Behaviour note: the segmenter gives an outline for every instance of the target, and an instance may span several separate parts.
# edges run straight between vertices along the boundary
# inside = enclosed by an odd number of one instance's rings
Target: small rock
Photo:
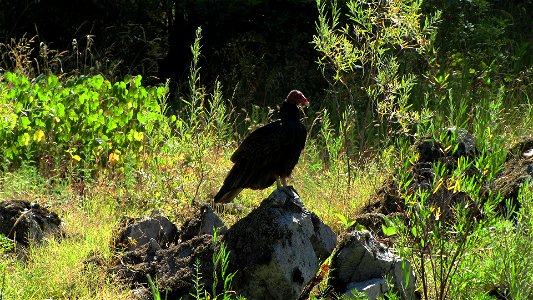
[[[153,299],[152,294],[148,288],[141,287],[132,290],[133,299],[138,300],[151,300]]]
[[[465,156],[469,157],[474,158],[479,152],[477,148],[477,142],[475,136],[466,130],[461,128],[454,127],[450,127],[447,132],[449,136],[455,135],[456,139],[455,140],[456,149],[452,155],[457,158]]]
[[[295,189],[291,186],[287,186],[280,189],[276,189],[269,195],[268,199],[271,203],[269,204],[273,207],[283,207],[286,201],[290,201],[294,204],[298,206],[303,207],[303,203]]]
[[[115,243],[117,248],[124,248],[130,251],[132,251],[148,243],[153,239],[157,243],[159,247],[166,248],[176,240],[178,232],[177,227],[165,217],[158,215],[137,220],[131,219],[127,219],[121,223],[130,224],[119,233]]]
[[[367,286],[369,280],[383,279],[387,276],[391,277],[395,289],[401,295],[402,299],[411,299],[414,297],[415,279],[415,275],[409,262],[392,253],[383,245],[376,241],[368,231],[356,231],[346,235],[343,241],[341,242],[333,256],[330,268],[332,269],[329,275],[329,283],[337,293],[342,294],[350,291],[355,287]],[[401,266],[403,265],[411,271],[404,271]],[[407,279],[404,274],[409,274],[408,285],[406,286]],[[377,288],[372,288],[373,292]]]
[[[371,279],[361,282],[351,283],[347,285],[347,292],[343,294],[347,297],[354,297],[358,293],[354,293],[354,291],[365,293],[370,300],[375,300],[384,295],[389,289],[386,280],[383,278],[375,278]]]
[[[416,149],[419,155],[418,161],[424,163],[432,163],[445,156],[442,145],[438,142],[433,139],[425,139],[420,141],[415,144]]]
[[[30,242],[40,243],[46,235],[50,234],[59,235],[61,232],[60,226],[62,222],[56,213],[52,212],[36,203],[32,203],[24,200],[7,200],[0,203],[0,233],[14,240],[22,246],[28,246]]]
[[[179,238],[180,241],[185,241],[197,236],[205,234],[214,235],[214,228],[216,228],[219,235],[223,235],[227,229],[224,223],[220,217],[208,206],[201,206],[199,213],[194,216],[188,220],[183,224]]]

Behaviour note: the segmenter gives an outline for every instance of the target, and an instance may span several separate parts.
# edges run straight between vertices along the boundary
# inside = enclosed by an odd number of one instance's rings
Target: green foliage
[[[0,234],[0,255],[11,252],[15,249],[15,245],[13,240],[10,239],[2,234]]]
[[[147,276],[148,283],[154,299],[155,300],[167,299],[166,295],[165,298],[161,298],[160,292],[155,282],[154,282],[149,274],[145,275]]]
[[[24,161],[32,161],[41,164],[47,164],[49,168],[71,168],[83,165],[93,168],[117,165],[123,163],[123,155],[130,154],[134,160],[138,160],[143,152],[146,141],[145,136],[162,126],[164,121],[159,103],[163,101],[166,91],[165,87],[146,88],[141,85],[141,76],[129,77],[122,81],[113,84],[100,75],[89,77],[73,78],[63,82],[55,75],[41,76],[30,81],[27,77],[9,72],[4,74],[0,83],[3,88],[1,101],[2,113],[0,133],[3,166],[19,166]]]
[[[451,294],[455,294],[458,288],[456,282],[465,280],[459,276],[459,272],[468,262],[468,255],[478,250],[482,237],[478,232],[495,224],[497,220],[494,214],[496,205],[502,201],[500,197],[484,189],[486,182],[490,182],[500,169],[505,157],[505,153],[495,151],[494,155],[486,155],[482,154],[474,159],[464,157],[460,157],[455,168],[451,170],[445,165],[437,162],[433,166],[434,179],[430,187],[413,191],[409,168],[417,158],[406,159],[404,166],[398,171],[399,189],[406,202],[407,210],[407,221],[397,220],[397,231],[399,235],[399,247],[402,251],[402,256],[406,256],[413,263],[421,281],[424,299],[448,299]],[[438,204],[442,197],[455,197],[462,200],[443,206]],[[454,148],[456,136],[452,136],[445,140],[451,153],[456,152]],[[472,172],[473,169],[480,172]]]
[[[232,273],[228,272],[229,260],[230,253],[227,249],[227,245],[223,242],[217,243],[218,235],[216,229],[213,236],[213,242],[217,245],[217,249],[213,255],[212,261],[213,263],[213,289],[212,294],[214,299],[218,299],[220,296],[224,299],[231,299],[233,294],[234,294],[231,290],[231,284],[236,272]],[[218,295],[217,291],[220,280],[222,284],[222,293]]]
[[[344,227],[347,229],[355,225],[356,221],[345,217],[345,216],[339,213],[337,213],[335,214]]]
[[[412,125],[424,121],[425,116],[411,109],[412,104],[409,100],[413,88],[417,82],[417,74],[411,72],[403,65],[407,59],[403,56],[424,58],[432,49],[432,43],[436,35],[436,25],[439,21],[440,13],[435,13],[424,20],[420,12],[422,1],[396,1],[374,2],[346,1],[346,16],[342,15],[343,10],[336,1],[326,1],[318,0],[317,4],[319,8],[319,20],[317,24],[317,33],[312,40],[316,50],[320,52],[319,65],[326,78],[331,78],[332,96],[337,109],[352,105],[363,117],[365,121],[372,121],[376,116],[382,126],[389,122],[399,125],[390,129],[402,133],[412,133]],[[364,124],[355,124],[360,131]]]
[[[472,255],[470,263],[471,267],[461,271],[468,276],[474,276],[484,285],[501,293],[512,299],[531,299],[533,295],[533,275],[531,271],[533,262],[530,258],[533,253],[533,193],[531,189],[531,185],[526,182],[519,191],[519,200],[522,205],[515,221],[501,220],[492,227],[485,227],[477,233],[483,241],[479,252]],[[469,291],[458,279],[455,283],[458,287],[457,296],[464,298],[469,297]]]
[[[201,261],[197,259],[194,264],[195,269],[196,271],[194,275],[193,284],[196,292],[189,294],[195,299],[199,300],[208,299],[223,299],[227,300],[232,299],[240,299],[240,297],[236,297],[234,292],[231,290],[231,286],[233,278],[236,274],[236,272],[232,273],[228,273],[229,259],[230,252],[227,249],[225,243],[218,241],[218,234],[216,228],[214,228],[213,243],[217,247],[212,256],[213,272],[212,276],[213,279],[212,292],[205,290],[205,285],[202,281],[202,274],[200,270]]]

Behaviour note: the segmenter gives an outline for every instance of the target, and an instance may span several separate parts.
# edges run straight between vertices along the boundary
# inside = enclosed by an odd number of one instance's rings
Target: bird
[[[269,188],[275,181],[279,190],[287,186],[286,178],[290,176],[299,159],[301,153],[305,145],[307,134],[307,130],[300,120],[300,111],[299,106],[305,107],[309,105],[308,99],[299,90],[292,90],[283,102],[279,111],[279,119],[260,127],[247,136],[233,154],[230,159],[234,164],[225,179],[222,186],[214,198],[214,203],[230,203],[245,187],[255,190]]]

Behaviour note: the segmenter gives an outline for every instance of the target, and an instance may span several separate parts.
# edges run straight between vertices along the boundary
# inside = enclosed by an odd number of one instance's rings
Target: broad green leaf
[[[20,118],[22,127],[22,129],[27,129],[31,123],[31,122],[28,117],[25,116]]]

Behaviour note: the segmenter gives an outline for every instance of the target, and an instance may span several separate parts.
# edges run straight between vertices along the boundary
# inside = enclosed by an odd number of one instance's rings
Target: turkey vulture
[[[307,130],[300,121],[300,113],[298,105],[306,106],[310,103],[301,91],[293,90],[289,94],[279,110],[279,119],[257,129],[248,136],[231,156],[231,160],[234,164],[224,181],[223,185],[213,200],[219,203],[227,203],[233,200],[243,188],[264,189],[276,182],[279,189],[286,185],[285,179],[289,176],[297,163],[301,152],[305,145]]]

